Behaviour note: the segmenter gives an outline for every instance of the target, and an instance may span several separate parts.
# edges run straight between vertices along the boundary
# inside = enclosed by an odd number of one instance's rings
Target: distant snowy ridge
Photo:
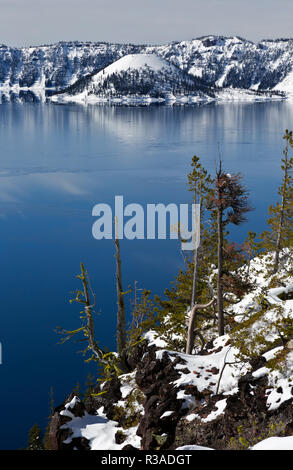
[[[191,74],[201,78],[208,83],[221,87],[241,88],[259,90],[266,90],[279,89],[283,91],[293,91],[293,81],[284,85],[284,81],[293,71],[293,39],[263,40],[257,44],[239,37],[208,36],[188,41],[184,41],[147,49],[153,51],[187,71]]]
[[[95,71],[102,69],[124,55],[141,51],[142,46],[103,43],[79,42],[61,42],[56,44],[33,47],[16,48],[4,46],[0,46],[0,88],[11,88],[16,86],[21,88],[32,87],[61,90],[85,76]]]
[[[0,46],[0,101],[12,101],[20,94],[25,98],[33,100],[43,100],[46,92],[63,90],[90,75],[97,73],[126,55],[133,54],[156,54],[183,71],[205,82],[210,86],[256,90],[275,90],[293,94],[293,40],[267,40],[256,43],[237,37],[207,36],[202,38],[159,46],[81,42],[61,42],[57,44],[34,47],[18,48]]]

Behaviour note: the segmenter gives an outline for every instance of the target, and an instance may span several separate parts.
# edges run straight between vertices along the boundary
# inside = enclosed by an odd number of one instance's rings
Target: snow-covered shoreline
[[[114,98],[95,96],[80,96],[76,97],[68,95],[54,95],[47,101],[54,103],[63,104],[92,105],[99,105],[108,104],[115,105],[138,106],[155,104],[168,105],[201,105],[213,103],[221,104],[230,103],[241,103],[264,102],[282,101],[288,98],[277,96],[277,95],[269,97],[264,95],[255,95],[246,90],[241,90],[225,89],[218,97],[212,98],[207,98],[195,96],[173,96],[162,98],[156,98],[149,96],[126,96]],[[293,98],[289,101],[293,101]]]

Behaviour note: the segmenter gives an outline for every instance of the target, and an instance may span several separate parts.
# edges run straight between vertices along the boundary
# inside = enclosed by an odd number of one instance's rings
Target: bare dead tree
[[[120,245],[118,235],[118,222],[116,217],[115,219],[115,241],[116,251],[115,255],[116,263],[116,279],[117,301],[117,351],[119,355],[121,355],[126,345],[126,338],[125,315],[125,308],[124,295],[122,285],[121,259],[120,250]]]
[[[206,304],[197,304],[193,306],[190,312],[188,328],[186,347],[186,354],[192,354],[193,347],[194,347],[195,334],[195,329],[194,329],[196,317],[197,313],[201,310],[208,308],[216,303],[216,299],[214,297],[211,301]]]
[[[60,343],[62,343],[83,332],[85,338],[83,341],[87,341],[87,347],[83,351],[84,354],[89,351],[92,353],[92,359],[98,360],[101,364],[105,364],[104,356],[104,352],[98,345],[95,339],[94,323],[93,318],[93,314],[96,303],[96,299],[91,286],[88,273],[85,269],[83,263],[80,263],[81,273],[76,277],[82,281],[83,290],[76,290],[76,297],[69,302],[76,302],[82,304],[84,308],[83,312],[85,315],[80,317],[83,321],[82,326],[74,330],[68,330],[58,327],[57,326],[56,332],[64,336]],[[92,303],[91,300],[90,293],[93,299]]]
[[[92,311],[95,305],[95,296],[94,299],[94,304],[92,305],[90,301],[89,291],[88,287],[90,282],[87,279],[88,275],[85,271],[83,263],[81,263],[81,273],[80,278],[83,284],[85,313],[87,322],[86,324],[88,336],[88,342],[89,348],[98,359],[101,359],[101,350],[97,346],[95,342],[94,335],[94,324],[93,320]]]

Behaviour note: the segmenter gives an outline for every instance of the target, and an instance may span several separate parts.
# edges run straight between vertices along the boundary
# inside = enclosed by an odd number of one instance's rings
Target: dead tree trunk
[[[186,350],[186,354],[192,354],[192,349],[193,351],[195,337],[194,328],[196,316],[197,311],[210,307],[213,303],[215,303],[216,299],[212,299],[211,301],[206,304],[198,304],[194,305],[190,312],[189,320],[187,337]]]
[[[218,322],[218,332],[219,336],[224,335],[224,323],[223,300],[223,288],[222,284],[223,266],[223,214],[221,208],[218,208],[217,216],[218,236],[218,256],[217,254],[218,262],[217,285],[217,300]]]
[[[195,245],[194,254],[194,261],[193,276],[192,295],[191,304],[191,308],[195,305],[196,301],[197,289],[198,271],[199,259],[199,247]],[[200,241],[201,229],[201,223],[202,199],[202,195],[200,194],[199,204],[200,206],[200,215],[199,220],[195,220],[195,225],[196,227],[196,222],[199,224],[197,229],[199,232],[199,239]],[[194,203],[196,203],[196,193],[194,196]],[[197,240],[194,241],[197,243]]]
[[[88,276],[85,270],[83,263],[80,264],[81,270],[81,275],[79,276],[82,282],[83,286],[84,303],[85,309],[86,319],[87,325],[86,323],[86,328],[88,340],[88,349],[92,351],[92,352],[96,358],[103,362],[103,351],[97,345],[94,338],[94,324],[92,314],[93,305],[91,305],[89,292],[88,285]]]
[[[126,345],[125,317],[125,305],[122,284],[121,263],[120,248],[119,239],[115,234],[115,240],[116,252],[115,256],[116,260],[116,279],[117,301],[117,351],[120,356]]]
[[[198,250],[197,247],[194,251],[194,259],[193,278],[192,292],[191,307],[193,308],[194,304],[195,306],[196,298],[197,286],[198,268]]]
[[[280,212],[280,217],[277,232],[275,255],[273,273],[274,275],[278,271],[279,267],[280,255],[282,239],[282,235],[284,227],[285,215],[285,211],[286,197],[288,181],[288,147],[287,145],[283,153],[285,157],[284,166],[284,175],[283,179],[281,207]]]

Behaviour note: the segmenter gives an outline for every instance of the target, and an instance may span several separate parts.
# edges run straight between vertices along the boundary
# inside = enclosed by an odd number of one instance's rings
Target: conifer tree
[[[156,325],[156,314],[154,302],[151,296],[151,291],[144,289],[137,289],[136,285],[137,281],[135,281],[135,296],[133,308],[132,313],[132,318],[130,326],[127,332],[127,345],[130,346],[134,345],[141,337],[143,334],[151,329],[154,329]]]
[[[211,200],[211,208],[216,209],[217,219],[217,301],[218,323],[218,332],[219,336],[223,335],[225,331],[224,324],[224,308],[223,304],[224,298],[224,284],[223,286],[224,276],[223,266],[224,258],[224,232],[227,225],[231,223],[238,226],[246,220],[245,214],[251,209],[248,204],[248,195],[246,187],[242,184],[240,174],[231,175],[223,171],[221,159],[219,167],[216,173],[215,186]]]
[[[196,297],[194,305],[190,311],[190,300],[194,291],[194,276],[195,272],[194,259],[187,261],[186,268],[181,270],[173,283],[172,288],[165,290],[165,298],[154,297],[158,305],[157,312],[158,327],[156,326],[157,331],[162,335],[171,349],[185,350],[188,355],[192,353],[196,337],[201,341],[196,345],[203,347],[216,323],[216,313],[215,303],[217,295],[217,282],[215,290],[213,279],[213,269],[217,267],[218,255],[218,210],[215,187],[205,192],[202,206],[204,215],[201,220],[201,241],[197,256]],[[246,261],[240,248],[234,243],[229,242],[227,238],[229,234],[227,227],[230,222],[238,224],[245,220],[244,214],[249,209],[246,199],[246,189],[240,182],[240,176],[236,175],[232,177],[228,174],[226,179],[231,178],[228,186],[225,190],[224,196],[229,195],[230,199],[230,206],[226,208],[222,200],[222,268],[221,283],[223,299],[227,303],[235,303],[240,300],[243,294],[251,287],[247,279],[241,279],[233,273]],[[186,314],[189,310],[189,323],[186,337]],[[196,156],[193,160],[194,167],[198,165],[198,160]],[[203,168],[203,173],[210,178],[207,174]],[[216,186],[216,180],[211,183]],[[234,294],[232,299],[230,294]]]
[[[203,168],[198,157],[194,156],[191,163],[192,171],[188,175],[188,183],[189,189],[193,194],[193,203],[200,205],[200,232],[204,226],[202,221],[207,204],[207,198],[210,192],[210,188],[212,180],[206,169]],[[197,281],[198,275],[199,247],[194,248],[193,261],[193,280],[191,302],[191,307],[193,307],[196,301]]]
[[[50,447],[50,434],[51,420],[54,413],[55,407],[54,396],[54,392],[53,387],[50,387],[49,396],[49,408],[48,423],[45,431],[44,440],[43,438],[44,446],[44,450],[51,450]]]
[[[250,263],[253,258],[259,253],[260,249],[260,245],[258,241],[257,240],[257,233],[250,230],[249,230],[246,238],[244,242],[242,247],[243,251],[246,256],[247,260],[247,277],[249,277],[250,271]]]
[[[276,274],[279,268],[280,258],[280,253],[282,249],[291,245],[293,240],[293,181],[292,176],[293,162],[293,158],[288,156],[289,151],[289,147],[293,148],[293,142],[292,131],[286,130],[283,138],[286,142],[285,147],[283,151],[283,155],[281,167],[283,174],[282,183],[278,190],[281,201],[269,207],[269,215],[268,224],[271,230],[265,231],[261,234],[262,246],[266,251],[274,251],[274,256],[272,273]]]
[[[125,306],[124,297],[125,293],[123,292],[122,283],[121,260],[120,249],[120,245],[118,235],[118,222],[115,218],[115,240],[116,252],[115,256],[116,262],[116,279],[117,301],[117,351],[119,355],[121,355],[126,345],[126,337],[125,314]]]
[[[206,169],[204,169],[200,162],[198,157],[194,156],[192,160],[192,170],[188,175],[188,183],[189,189],[193,194],[193,204],[200,204],[200,226],[198,229],[201,233],[204,228],[203,218],[207,207],[207,203],[211,192],[211,186],[212,180]],[[199,258],[203,252],[199,246],[194,248],[193,259],[193,275],[191,301],[191,309],[189,313],[189,319],[186,343],[186,353],[191,355],[194,344],[195,336],[195,329],[196,317],[199,311],[208,308],[213,304],[215,299],[213,298],[208,302],[201,305],[197,296],[198,275],[199,269]],[[197,333],[202,339],[203,344],[203,336],[198,329]]]
[[[85,385],[86,387],[84,395],[84,400],[90,399],[94,393],[95,391],[95,377],[89,372],[87,376],[86,382]]]
[[[75,386],[72,390],[72,393],[79,398],[82,398],[81,385],[78,381]]]
[[[30,430],[29,433],[28,441],[27,450],[44,450],[43,442],[42,437],[42,432],[38,424],[34,424]]]

